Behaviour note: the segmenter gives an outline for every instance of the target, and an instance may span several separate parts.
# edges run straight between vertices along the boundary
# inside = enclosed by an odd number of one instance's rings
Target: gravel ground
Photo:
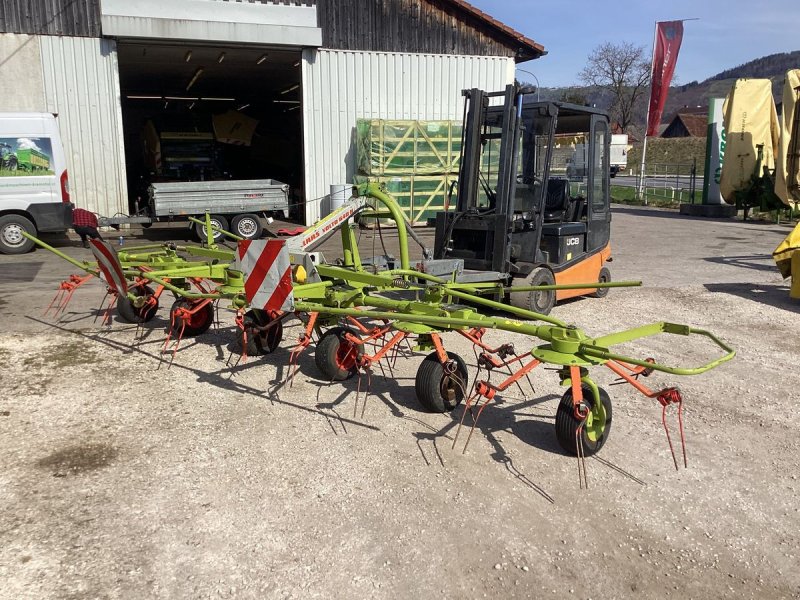
[[[612,291],[606,299],[583,299],[558,305],[553,313],[597,335],[663,319],[712,330],[737,349],[738,358],[702,376],[683,378],[654,373],[647,385],[679,385],[684,395],[689,468],[675,471],[660,420],[660,407],[628,386],[611,386],[611,372],[597,368],[595,376],[614,401],[613,432],[599,455],[587,460],[589,490],[579,490],[576,459],[560,452],[552,426],[561,389],[555,373],[540,368],[532,380],[537,391],[513,389],[487,408],[465,454],[450,448],[461,409],[442,416],[421,411],[412,387],[419,358],[399,360],[392,376],[375,373],[363,416],[355,404],[357,379],[331,385],[315,369],[312,350],[300,358],[300,370],[291,388],[283,384],[291,345],[300,330],[296,320],[276,352],[232,369],[226,362],[236,342],[230,314],[223,313],[220,328],[183,344],[170,369],[160,356],[166,309],[144,333],[120,322],[106,330],[91,321],[102,293],[99,283],[81,291],[59,323],[39,316],[68,267],[41,251],[22,257],[0,257],[1,383],[5,393],[0,401],[0,598],[485,598],[800,598],[799,418],[788,401],[800,387],[798,308],[768,257],[789,227],[683,218],[662,210],[618,209],[614,217],[615,279],[643,278],[646,287]],[[667,338],[633,345],[626,349],[670,364],[695,365],[716,354],[713,347],[690,338]],[[445,345],[465,358],[474,374],[476,361],[468,342],[448,334]],[[532,340],[497,332],[490,339],[529,348]]]

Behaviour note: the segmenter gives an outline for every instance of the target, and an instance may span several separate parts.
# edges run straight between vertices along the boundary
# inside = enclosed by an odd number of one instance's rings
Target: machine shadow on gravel
[[[761,255],[727,256],[723,257],[721,256],[709,257],[702,259],[708,262],[752,270],[771,272],[776,272],[775,264],[771,256],[766,254]]]
[[[269,389],[259,389],[239,382],[230,376],[232,369],[228,367],[212,373],[177,362],[173,362],[171,368],[184,370],[196,375],[198,383],[207,383],[216,387],[259,398],[269,402],[328,418],[330,416],[317,409],[281,399],[277,392],[271,393]],[[95,333],[78,331],[67,328],[55,323],[51,323],[35,317],[27,316],[27,319],[61,332],[79,336],[85,339],[102,344],[121,353],[137,353],[159,362],[159,356],[136,346],[132,346]],[[379,427],[349,419],[344,419],[348,424],[376,431],[380,431]],[[253,368],[260,365],[251,363]]]
[[[789,297],[788,285],[782,284],[774,285],[746,282],[744,283],[733,283],[705,284],[704,288],[713,293],[724,293],[795,313],[800,313],[800,304]]]

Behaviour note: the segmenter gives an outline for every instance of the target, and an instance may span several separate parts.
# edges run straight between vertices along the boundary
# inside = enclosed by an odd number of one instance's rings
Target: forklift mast
[[[508,85],[504,91],[491,93],[476,89],[465,90],[462,150],[455,210],[437,213],[434,258],[462,259],[466,270],[486,272],[489,280],[528,276],[534,269],[544,265],[554,273],[609,245],[610,215],[608,204],[608,148],[610,141],[607,114],[596,109],[557,102],[533,101],[533,88]],[[574,175],[569,169],[564,155],[576,146],[575,139],[585,140],[590,162],[584,173]],[[554,172],[553,161],[557,145],[560,162]]]

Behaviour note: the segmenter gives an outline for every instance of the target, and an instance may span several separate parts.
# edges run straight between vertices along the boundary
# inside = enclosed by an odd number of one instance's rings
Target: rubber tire
[[[510,294],[510,301],[511,305],[520,308],[545,315],[549,314],[554,306],[556,301],[556,293],[553,289],[548,291],[538,291],[527,293],[514,293]],[[555,280],[552,271],[545,267],[538,267],[531,272],[528,277],[522,278],[514,278],[512,281],[512,287],[523,287],[541,285],[555,285]]]
[[[198,321],[194,323],[190,322],[186,324],[183,333],[184,336],[196,336],[205,333],[211,326],[214,320],[214,308],[213,303],[209,303],[193,317]],[[173,327],[173,314],[177,308],[189,308],[192,302],[185,298],[180,298],[175,301],[170,309],[170,327],[172,327],[172,335],[179,335],[181,330],[181,325],[180,320],[176,320]]]
[[[611,277],[610,270],[603,266],[600,270],[598,278],[598,282],[606,283],[611,281]],[[610,288],[598,288],[590,295],[596,298],[603,298],[607,296],[609,292]]]
[[[117,302],[117,313],[120,319],[129,323],[142,323],[147,322],[153,319],[157,313],[159,306],[158,297],[154,306],[143,306],[140,308],[135,308],[130,300],[125,296],[120,295]],[[148,296],[153,296],[155,292],[150,286],[138,286],[130,289],[130,292],[139,297],[143,295]],[[146,294],[141,294],[143,290]]]
[[[347,351],[348,364],[352,359],[352,365],[343,368],[340,363],[344,358],[339,355],[345,332],[360,338],[360,334],[355,329],[348,327],[334,327],[324,333],[316,346],[315,355],[315,364],[325,378],[331,381],[343,381],[354,376],[358,369],[353,355]],[[364,351],[363,345],[357,345],[355,351],[358,356],[362,355]]]
[[[228,231],[229,225],[227,220],[224,216],[218,215],[211,215],[211,224],[221,229]],[[206,236],[205,225],[198,224],[194,224],[194,232],[200,242],[204,242],[207,240]],[[227,237],[218,232],[214,231],[213,236],[214,241],[217,242]],[[200,220],[204,220],[204,215]]]
[[[254,214],[242,214],[234,217],[231,221],[231,233],[236,235],[245,239],[258,239],[263,234],[263,227],[260,218]],[[240,227],[243,223],[246,229],[245,231],[240,231]]]
[[[557,410],[555,424],[556,436],[559,444],[565,452],[573,456],[577,456],[577,448],[575,436],[579,423],[574,414],[572,388],[566,391],[562,397]],[[610,433],[613,417],[612,404],[608,394],[603,388],[598,388],[600,399],[604,407],[606,415],[606,422],[601,435],[596,441],[590,440],[585,429],[581,437],[585,457],[598,452],[606,442]],[[593,408],[594,404],[593,394],[588,386],[582,384],[582,390],[584,401]]]
[[[461,386],[454,386],[455,394],[455,400],[451,400],[442,394],[442,388],[445,376],[444,369],[438,357],[438,353],[434,351],[423,360],[418,369],[415,380],[415,390],[418,401],[427,411],[435,413],[443,413],[452,411],[463,401],[468,381],[468,373],[466,364],[460,356],[452,352],[446,352],[449,358],[456,361],[456,371],[455,376],[460,380]]]
[[[8,214],[0,217],[0,253],[9,255],[26,253],[32,250],[34,246],[34,242],[21,236],[21,242],[14,244],[8,243],[5,238],[5,231],[8,227],[13,230],[8,233],[14,233],[14,229],[16,228],[34,236],[37,234],[36,228],[32,222],[25,217],[14,214]]]
[[[248,356],[265,355],[272,353],[279,345],[282,340],[283,332],[283,325],[281,320],[265,332],[260,332],[256,333],[251,330],[254,325],[261,327],[265,326],[274,320],[266,311],[254,309],[247,312],[244,316],[244,325],[247,330],[247,342],[246,351]],[[244,348],[244,335],[240,330],[240,348]]]

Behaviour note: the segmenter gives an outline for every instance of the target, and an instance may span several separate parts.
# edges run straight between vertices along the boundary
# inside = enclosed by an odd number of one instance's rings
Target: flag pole
[[[639,198],[643,200],[645,207],[647,204],[647,198],[644,192],[645,186],[645,163],[647,144],[647,135],[649,127],[650,109],[651,100],[653,91],[652,91],[656,42],[658,31],[658,22],[656,21],[654,25],[653,45],[651,59],[651,71],[650,94],[648,100],[648,104],[643,143],[641,163],[639,177]]]

